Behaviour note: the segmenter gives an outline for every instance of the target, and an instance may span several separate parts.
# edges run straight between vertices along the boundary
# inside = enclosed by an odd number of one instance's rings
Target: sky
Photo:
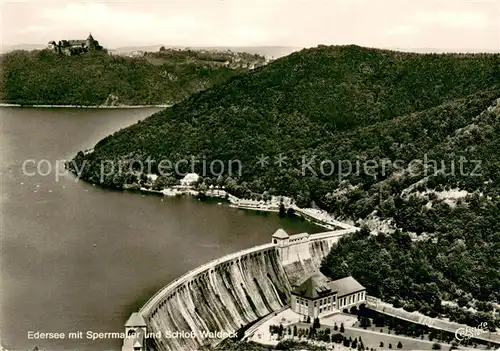
[[[16,1],[2,1],[1,36],[3,46],[25,43],[44,44],[51,40],[70,39],[85,39],[90,32],[106,48],[140,45],[219,46],[280,46],[309,47],[318,45],[353,44],[372,47],[399,48],[465,49],[473,51],[500,51],[500,0],[462,1],[458,0],[177,0],[140,1]]]

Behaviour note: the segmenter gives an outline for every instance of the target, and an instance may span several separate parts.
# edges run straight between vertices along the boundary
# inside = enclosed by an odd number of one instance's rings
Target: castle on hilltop
[[[99,42],[93,38],[90,33],[86,40],[61,40],[57,43],[54,41],[50,41],[48,44],[48,48],[55,51],[56,53],[65,54],[69,56],[76,55],[86,52],[103,50],[103,47],[99,45]]]

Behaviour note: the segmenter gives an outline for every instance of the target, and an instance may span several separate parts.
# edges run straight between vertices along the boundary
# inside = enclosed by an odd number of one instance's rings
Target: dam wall
[[[308,235],[306,239],[300,238],[298,240],[295,238],[303,234],[294,235],[290,236],[288,247],[283,250],[283,258],[282,263],[288,279],[292,286],[296,283],[303,277],[311,274],[319,268],[323,259],[330,252],[331,248],[341,237],[355,232],[358,228],[352,227],[352,228],[326,232],[312,235]]]
[[[147,344],[157,350],[195,350],[207,340],[213,342],[215,338],[206,337],[208,332],[223,332],[222,339],[244,326],[281,308],[289,303],[290,286],[273,244],[267,244],[232,254],[203,265],[177,279],[159,292],[149,300],[139,312],[143,316],[147,326],[148,333],[157,333],[162,336],[149,339]],[[186,332],[186,335],[172,337],[167,334],[175,331]]]
[[[293,283],[303,275],[318,269],[322,259],[327,255],[331,247],[340,237],[355,232],[355,228],[310,235],[305,233],[288,236],[283,230],[278,230],[274,235],[271,243],[240,251],[212,261],[188,272],[175,280],[156,293],[139,311],[145,322],[148,335],[147,342],[148,347],[155,350],[196,350],[204,344],[213,344],[229,336],[235,335],[237,330],[290,304],[290,292]],[[182,333],[174,336],[173,332]]]

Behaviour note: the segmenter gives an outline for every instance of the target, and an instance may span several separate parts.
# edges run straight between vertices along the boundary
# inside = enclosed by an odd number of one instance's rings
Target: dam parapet
[[[138,313],[146,323],[147,335],[154,336],[144,342],[149,348],[157,350],[196,350],[204,344],[215,344],[222,339],[235,335],[239,329],[290,304],[290,293],[297,276],[318,269],[322,259],[329,251],[334,242],[344,235],[354,232],[356,228],[310,235],[306,233],[289,235],[281,229],[273,234],[271,243],[258,246],[227,255],[198,267],[176,279],[159,291],[145,303]],[[125,347],[121,351],[129,351]]]

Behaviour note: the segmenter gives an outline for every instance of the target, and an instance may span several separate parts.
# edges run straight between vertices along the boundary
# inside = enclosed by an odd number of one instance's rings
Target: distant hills
[[[110,47],[108,51],[122,55],[128,55],[134,52],[140,51],[145,52],[154,52],[158,51],[160,47],[175,49],[210,50],[221,51],[244,52],[261,55],[269,59],[273,58],[276,59],[288,55],[293,52],[300,51],[304,47],[282,46],[194,46],[190,47],[186,46],[156,44],[158,45],[143,45],[116,47]],[[500,50],[490,50],[474,48],[454,48],[450,49],[434,48],[413,48],[388,48],[386,49],[397,51],[421,53],[500,53]],[[17,50],[43,50],[48,45],[38,44],[19,44],[17,45],[3,45],[0,52],[5,53]]]
[[[26,51],[35,50],[41,50],[46,48],[48,46],[45,44],[19,44],[15,45],[2,45],[0,49],[1,49],[0,53],[6,53],[17,50],[28,50]]]
[[[129,55],[135,52],[141,51],[142,52],[156,52],[163,46],[168,49],[175,49],[184,50],[189,49],[194,50],[229,51],[242,53],[244,52],[263,56],[269,59],[282,57],[294,52],[303,49],[300,47],[274,46],[249,46],[245,47],[231,46],[206,46],[208,47],[200,46],[193,47],[181,46],[173,46],[158,44],[160,45],[128,46],[124,47],[108,48],[110,52],[121,55]],[[48,45],[36,44],[20,44],[16,45],[3,45],[1,49],[1,53],[11,52],[17,50],[40,50],[45,49]]]
[[[177,172],[194,171],[201,174],[203,187],[218,183],[239,197],[265,199],[269,195],[290,195],[300,207],[316,206],[332,213],[338,218],[365,226],[374,223],[386,224],[380,230],[389,235],[371,236],[366,227],[359,235],[344,239],[323,264],[322,271],[334,278],[351,274],[368,288],[368,292],[411,310],[433,315],[444,314],[452,319],[476,326],[483,322],[500,327],[500,317],[493,315],[493,303],[500,303],[500,126],[500,54],[417,54],[350,46],[322,46],[293,53],[245,74],[232,77],[223,83],[190,96],[183,101],[99,141],[91,154],[77,153],[72,170],[82,169],[81,178],[108,187],[146,187],[160,189],[170,181],[170,175],[163,175],[159,162],[165,160],[172,164],[193,158],[198,161],[192,168],[184,162]],[[137,166],[141,162],[150,165],[150,171],[161,176],[152,184]],[[103,162],[118,164],[135,172],[102,171]],[[444,308],[440,303],[444,300],[456,303],[457,308]],[[229,162],[235,160],[241,165],[229,173]],[[482,312],[475,315],[461,308],[473,307]]]
[[[167,105],[180,101],[193,93],[223,82],[230,78],[266,63],[266,59],[262,56],[242,53],[218,52],[204,52],[192,50],[165,50],[161,52],[142,54],[137,57],[118,56],[95,52],[70,57],[47,50],[36,51],[14,51],[0,56],[0,72],[1,76],[0,95],[0,102],[25,105],[83,105],[87,106],[112,105]]]
[[[299,47],[275,46],[235,47],[229,46],[230,47],[218,46],[204,47],[168,46],[166,45],[163,47],[168,48],[184,50],[188,49],[195,50],[222,51],[230,51],[234,52],[255,54],[263,56],[269,59],[274,58],[279,58],[288,55],[293,52],[303,49]],[[113,49],[109,49],[114,53],[121,54],[123,55],[138,51],[149,52],[154,52],[160,50],[158,49],[164,45],[152,45],[148,46],[140,46],[120,47]]]

